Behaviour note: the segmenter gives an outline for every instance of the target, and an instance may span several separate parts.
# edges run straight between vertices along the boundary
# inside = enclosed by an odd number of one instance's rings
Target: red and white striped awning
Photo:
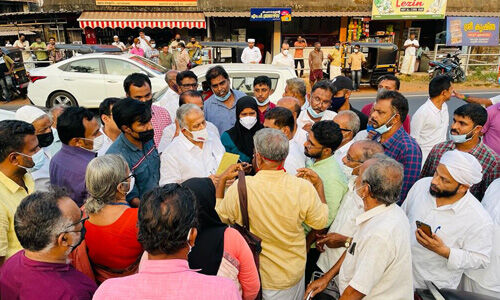
[[[88,27],[93,28],[149,28],[197,28],[206,29],[206,24],[203,13],[195,13],[147,12],[83,12],[78,19],[80,27],[84,28]]]

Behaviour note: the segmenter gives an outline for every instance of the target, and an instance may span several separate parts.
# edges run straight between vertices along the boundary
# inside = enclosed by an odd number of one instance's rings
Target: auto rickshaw
[[[205,51],[208,57],[205,59],[210,63],[240,63],[243,50],[247,47],[247,43],[243,42],[201,42],[200,44],[204,47],[203,51]]]
[[[365,56],[366,62],[362,68],[361,84],[368,84],[373,87],[378,86],[378,80],[381,76],[389,74],[394,75],[397,70],[397,55],[398,47],[391,43],[370,43],[360,42],[358,43],[352,43],[346,47],[346,55],[344,58],[344,71],[346,76],[350,76],[350,69],[348,64],[347,66],[347,60],[355,45],[360,45],[361,51]]]
[[[12,78],[12,82],[14,90],[12,91],[23,97],[27,94],[27,88],[30,80],[23,61],[22,50],[14,47],[0,47],[3,53],[11,58],[14,62],[14,66]]]

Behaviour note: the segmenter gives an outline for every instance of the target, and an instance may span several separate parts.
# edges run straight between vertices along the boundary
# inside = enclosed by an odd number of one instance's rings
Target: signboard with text
[[[197,0],[96,0],[96,5],[103,5],[124,6],[197,6]]]
[[[447,46],[497,46],[499,43],[499,17],[447,17],[447,27],[446,42]]]
[[[372,11],[372,20],[385,20],[408,19],[444,19],[446,10],[447,0],[373,0]]]
[[[251,8],[250,15],[250,21],[276,21],[287,22],[291,21],[291,15],[292,11],[291,8]]]

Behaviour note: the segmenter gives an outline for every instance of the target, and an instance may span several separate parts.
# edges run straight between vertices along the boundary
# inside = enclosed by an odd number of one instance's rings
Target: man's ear
[[[349,99],[352,92],[353,91],[349,90],[347,92],[346,90],[345,97],[347,99]]]

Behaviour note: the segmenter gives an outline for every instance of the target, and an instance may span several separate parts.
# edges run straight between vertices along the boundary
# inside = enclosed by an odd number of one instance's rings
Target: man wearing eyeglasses
[[[176,82],[176,77],[179,71],[175,70],[171,70],[166,73],[165,78],[166,83],[167,81],[168,88],[167,90],[158,102],[154,103],[157,105],[166,109],[169,114],[171,119],[174,120],[175,118],[175,113],[178,108],[179,91],[179,87]]]
[[[352,111],[348,110],[344,111],[340,111],[333,120],[337,124],[338,124],[342,133],[342,141],[339,147],[335,151],[334,156],[337,161],[342,168],[344,173],[347,177],[352,173],[352,169],[348,167],[343,163],[342,159],[347,153],[349,148],[354,142],[354,138],[359,131],[360,123],[359,117]]]
[[[311,105],[305,110],[307,111],[301,113],[297,119],[297,127],[309,131],[314,123],[324,120],[333,120],[336,114],[335,112],[328,110],[332,102],[332,98],[336,91],[334,87],[327,81],[318,81],[312,88],[311,97],[309,100]]]
[[[85,234],[84,222],[87,218],[82,218],[82,212],[71,198],[61,190],[55,190],[48,192],[37,192],[23,199],[20,204],[14,217],[15,231],[20,243],[24,249],[18,252],[5,262],[0,271],[0,298],[5,299],[91,299],[97,288],[95,282],[69,264],[68,255],[83,241]]]

